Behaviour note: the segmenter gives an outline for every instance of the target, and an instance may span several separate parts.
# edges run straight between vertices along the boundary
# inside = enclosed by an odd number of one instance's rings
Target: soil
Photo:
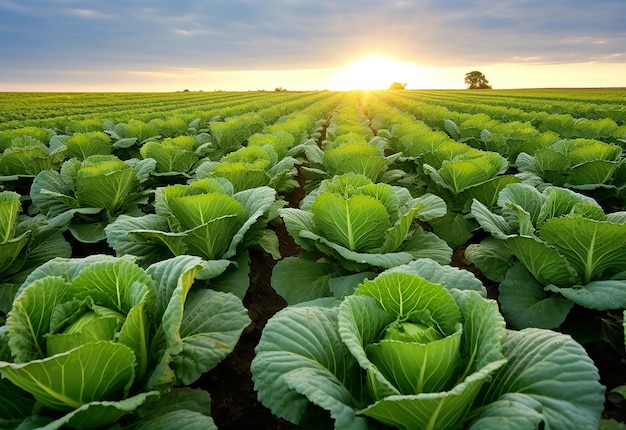
[[[257,400],[251,377],[250,364],[255,355],[254,351],[267,320],[287,304],[275,291],[270,282],[272,269],[275,263],[271,256],[255,249],[250,249],[251,260],[250,285],[243,302],[248,311],[251,323],[244,331],[234,351],[215,368],[200,379],[197,385],[210,392],[212,399],[212,407],[211,414],[219,430],[231,429],[282,430],[293,428],[292,424],[275,416]],[[284,257],[299,254],[299,249],[283,228],[279,225],[276,229],[278,235],[281,254]]]

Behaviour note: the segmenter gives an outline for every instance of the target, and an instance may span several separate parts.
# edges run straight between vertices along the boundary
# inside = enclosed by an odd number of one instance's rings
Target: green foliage
[[[0,428],[214,429],[208,392],[188,387],[232,350],[248,320],[241,301],[256,299],[247,292],[263,250],[275,259],[271,284],[289,305],[267,322],[251,367],[259,400],[279,417],[308,428],[441,428],[492,429],[597,428],[604,397],[597,370],[581,346],[563,333],[571,333],[579,343],[600,339],[623,352],[623,311],[626,306],[625,283],[626,167],[623,161],[626,133],[623,91],[587,90],[461,91],[284,92],[133,94],[5,94],[0,105]],[[449,266],[453,247],[497,287],[498,303],[485,299],[486,289],[473,274]],[[284,227],[295,241],[297,254],[282,258],[278,238]],[[499,307],[508,325],[521,331],[507,331]]]
[[[488,81],[483,73],[479,71],[472,71],[465,74],[464,83],[468,86],[468,89],[491,89],[492,87],[490,86]]]
[[[209,290],[191,290],[195,277],[208,267],[197,257],[183,256],[159,262],[143,270],[130,259],[95,255],[84,259],[55,259],[33,271],[20,288],[7,319],[6,327],[0,340],[10,351],[10,357],[0,361],[0,373],[12,383],[3,395],[10,399],[11,392],[35,399],[39,406],[23,412],[21,419],[32,420],[36,418],[48,423],[47,428],[98,428],[112,424],[133,412],[147,408],[162,395],[174,403],[167,412],[188,409],[189,400],[203,394],[181,395],[179,404],[176,395],[165,394],[176,386],[191,384],[232,351],[241,333],[250,320],[240,301],[233,296]],[[147,414],[138,413],[131,421],[139,422]],[[166,412],[158,419],[167,419]]]
[[[498,429],[503,421],[513,420],[523,429],[534,429],[541,425],[558,429],[567,429],[580,425],[592,428],[598,427],[604,399],[597,371],[582,347],[567,336],[544,330],[533,329],[520,332],[506,330],[496,302],[484,299],[484,286],[468,272],[440,265],[431,260],[416,260],[409,264],[391,269],[359,284],[354,292],[343,299],[317,299],[283,309],[270,319],[264,329],[251,368],[259,400],[277,415],[295,424],[322,426],[309,411],[313,405],[328,412],[336,429],[377,428],[381,423],[398,428],[443,429],[469,428]]]
[[[222,157],[219,162],[206,161],[196,168],[196,179],[211,178],[222,178],[227,180],[233,185],[236,192],[263,186],[270,186],[280,193],[286,193],[296,188],[299,184],[294,178],[297,173],[296,165],[298,161],[294,158],[289,156],[280,157],[275,149],[275,144],[283,153],[280,141],[275,141],[262,145],[256,137],[257,143],[241,148]]]
[[[265,125],[262,116],[257,113],[250,112],[236,117],[228,118],[224,121],[216,122],[210,124],[210,133],[217,148],[224,154],[234,151],[242,147],[246,140],[252,135],[256,133],[261,132]]]
[[[67,156],[70,158],[76,158],[82,161],[92,155],[107,155],[112,153],[111,140],[110,136],[101,131],[92,131],[94,132],[78,133],[74,134],[65,140],[65,144],[67,148]]]
[[[427,191],[442,197],[446,202],[448,209],[445,217],[435,220],[431,224],[435,232],[452,246],[458,246],[464,244],[471,238],[476,227],[475,221],[467,217],[472,200],[477,199],[489,207],[493,206],[501,189],[510,184],[520,180],[508,173],[509,164],[503,156],[496,152],[478,150],[462,144],[447,142],[437,147],[434,151],[423,153],[418,160],[422,162],[422,169],[426,175]]]
[[[153,141],[149,141],[143,144],[140,149],[140,154],[144,159],[151,158],[156,161],[155,168],[155,173],[159,174],[176,173],[186,173],[191,171],[195,164],[199,161],[201,156],[199,150],[202,143],[192,136],[179,136],[172,138],[167,138],[161,142]]]
[[[66,148],[60,139],[51,139],[49,145],[47,145],[37,138],[24,134],[12,139],[10,144],[0,155],[0,174],[5,175],[33,176],[44,170],[51,169],[57,169],[66,157]]]
[[[243,280],[237,279],[236,292],[230,286],[231,279],[221,279],[228,289],[243,297],[249,283],[248,274],[247,248],[257,246],[276,256],[278,255],[278,238],[267,227],[268,221],[274,217],[277,209],[283,204],[276,200],[276,191],[268,187],[261,187],[235,192],[232,185],[226,180],[210,178],[196,181],[188,185],[174,185],[157,188],[155,196],[156,213],[139,216],[122,215],[105,228],[107,242],[118,256],[134,255],[143,267],[159,261],[166,257],[193,254],[212,261],[223,270],[229,267],[231,276],[243,275]]]
[[[590,190],[599,188],[612,189],[614,194],[618,193],[623,184],[617,181],[615,177],[624,161],[622,154],[622,148],[616,144],[611,144],[591,139],[561,139],[542,149],[538,149],[531,154],[524,152],[520,153],[516,161],[516,165],[527,181],[548,183],[579,190]]]
[[[0,296],[0,311],[6,313],[10,307],[10,302],[8,298],[24,277],[41,264],[55,257],[69,257],[71,253],[71,248],[62,235],[62,229],[48,223],[41,217],[31,217],[21,214],[22,207],[19,194],[9,191],[2,191],[0,195],[0,281],[3,292]]]
[[[291,208],[280,209],[279,212],[289,233],[304,252],[295,260],[279,261],[273,272],[273,287],[290,303],[301,301],[301,296],[308,297],[310,293],[304,279],[311,269],[309,262],[322,256],[324,260],[334,266],[330,271],[333,275],[326,279],[325,288],[316,288],[321,297],[330,295],[329,286],[330,279],[356,272],[384,269],[407,263],[415,258],[430,257],[445,264],[451,260],[451,249],[438,237],[425,231],[413,221],[417,219],[425,221],[442,216],[445,212],[445,202],[431,194],[414,199],[406,189],[382,183],[373,183],[366,176],[349,173],[322,182],[318,188],[306,196],[299,209]],[[283,270],[294,271],[297,264],[301,264],[300,270],[303,282],[291,283],[288,276],[282,276]]]
[[[35,140],[37,140],[43,144],[47,144],[53,134],[52,130],[31,126],[29,127],[24,127],[0,131],[0,150],[3,151],[10,147],[15,139],[26,136]]]
[[[31,190],[31,196],[34,207],[38,211],[56,223],[67,225],[73,236],[81,242],[94,243],[104,239],[104,227],[120,214],[138,214],[140,204],[147,203],[149,192],[141,190],[140,184],[148,179],[150,171],[154,169],[154,160],[131,161],[125,162],[113,155],[92,155],[84,160],[72,159],[65,161],[59,171],[53,170],[42,171],[35,177]]]
[[[504,255],[513,254],[517,262],[507,259],[482,258],[482,244],[472,245],[468,256],[485,273],[507,273],[500,286],[500,295],[504,314],[516,328],[530,327],[557,328],[565,319],[573,304],[600,311],[626,307],[626,296],[624,292],[624,269],[626,262],[622,251],[626,245],[626,218],[623,213],[606,214],[595,200],[564,188],[548,187],[542,192],[527,184],[513,184],[506,187],[500,194],[497,208],[491,211],[483,204],[475,200],[471,212],[483,229],[500,241],[500,247],[506,248]],[[484,253],[493,254],[497,244],[491,240],[485,249]]]

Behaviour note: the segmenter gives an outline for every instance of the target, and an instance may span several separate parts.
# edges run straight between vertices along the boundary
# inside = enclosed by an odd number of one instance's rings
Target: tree
[[[485,76],[482,72],[478,71],[473,71],[466,73],[464,82],[468,85],[468,89],[490,89],[492,88]]]
[[[390,85],[389,90],[403,90],[406,88],[407,84],[408,83],[404,83],[394,82]]]

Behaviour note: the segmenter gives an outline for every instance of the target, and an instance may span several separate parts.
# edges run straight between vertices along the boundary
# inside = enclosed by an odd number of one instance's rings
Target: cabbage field
[[[623,89],[547,89],[537,90],[106,93],[1,93],[0,105],[0,428],[205,429],[503,429],[626,429],[626,361],[624,316],[626,309],[626,93]]]

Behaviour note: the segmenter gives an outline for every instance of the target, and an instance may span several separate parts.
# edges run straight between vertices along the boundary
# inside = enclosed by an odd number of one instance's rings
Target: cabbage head
[[[597,311],[618,310],[626,307],[626,253],[626,211],[605,213],[601,205],[594,199],[564,187],[552,186],[539,190],[528,184],[523,183],[507,185],[500,193],[497,206],[490,209],[477,200],[472,203],[472,213],[483,229],[492,235],[479,244],[474,244],[467,248],[466,256],[489,277],[500,282],[500,300],[505,318],[516,328],[532,327],[555,328],[562,325],[574,304]]]
[[[57,169],[66,157],[66,151],[61,139],[57,136],[53,136],[49,140],[42,141],[30,135],[26,134],[13,138],[7,148],[0,152],[0,175],[30,177],[37,175],[41,171],[49,169]]]
[[[420,226],[418,221],[427,222],[446,213],[445,201],[435,195],[427,194],[414,198],[406,188],[382,183],[375,183],[365,176],[353,173],[347,173],[324,181],[303,199],[299,208],[285,208],[278,210],[288,232],[303,251],[299,256],[283,259],[275,266],[271,285],[290,303],[311,299],[330,295],[328,279],[366,271],[376,272],[407,263],[417,258],[432,258],[444,264],[450,263],[452,251],[445,241]]]
[[[38,211],[50,219],[64,220],[73,236],[80,242],[95,243],[105,239],[104,227],[121,214],[139,215],[141,205],[147,204],[150,191],[142,189],[142,183],[148,179],[150,171],[154,169],[154,160],[134,160],[124,161],[113,155],[92,155],[81,161],[75,158],[65,161],[59,170],[44,170],[35,177],[31,190],[31,196],[33,203],[33,211]]]
[[[282,203],[277,202],[275,190],[269,187],[259,187],[234,193],[232,184],[223,179],[207,178],[185,185],[180,184],[157,188],[155,195],[155,206],[156,214],[150,214],[140,217],[122,216],[105,229],[109,244],[119,255],[132,254],[140,257],[142,264],[158,261],[164,255],[194,254],[208,260],[231,258],[245,247],[255,244],[266,233],[267,221]]]
[[[250,321],[240,300],[233,295],[205,289],[192,289],[195,278],[216,276],[220,271],[197,257],[181,256],[155,264],[143,270],[129,257],[118,258],[102,255],[95,255],[82,259],[54,259],[33,271],[20,288],[0,334],[0,372],[3,378],[1,421],[17,423],[22,420],[47,424],[46,428],[100,428],[118,421],[128,414],[164,396],[176,407],[177,395],[173,387],[190,385],[232,351],[241,333]],[[210,422],[209,416],[203,416],[201,422]],[[181,392],[181,403],[186,396]]]
[[[471,273],[421,258],[409,264],[390,269],[360,284],[354,293],[342,299],[321,298],[285,308],[270,319],[264,329],[251,368],[258,399],[276,415],[296,424],[305,422],[315,428],[357,429],[380,428],[381,423],[399,429],[445,430],[467,428],[474,430],[502,429],[502,422],[513,423],[516,429],[546,429],[597,428],[604,403],[604,387],[600,386],[598,371],[582,347],[568,336],[546,330],[530,329],[521,332],[507,331],[496,301],[484,299],[484,287]]]
[[[299,185],[294,178],[297,173],[296,165],[298,161],[294,158],[286,155],[281,158],[271,143],[263,145],[248,145],[225,155],[217,162],[207,161],[201,164],[196,171],[196,178],[200,179],[209,177],[226,179],[233,184],[235,191],[239,191],[264,186],[270,186],[282,194],[289,192]]]

